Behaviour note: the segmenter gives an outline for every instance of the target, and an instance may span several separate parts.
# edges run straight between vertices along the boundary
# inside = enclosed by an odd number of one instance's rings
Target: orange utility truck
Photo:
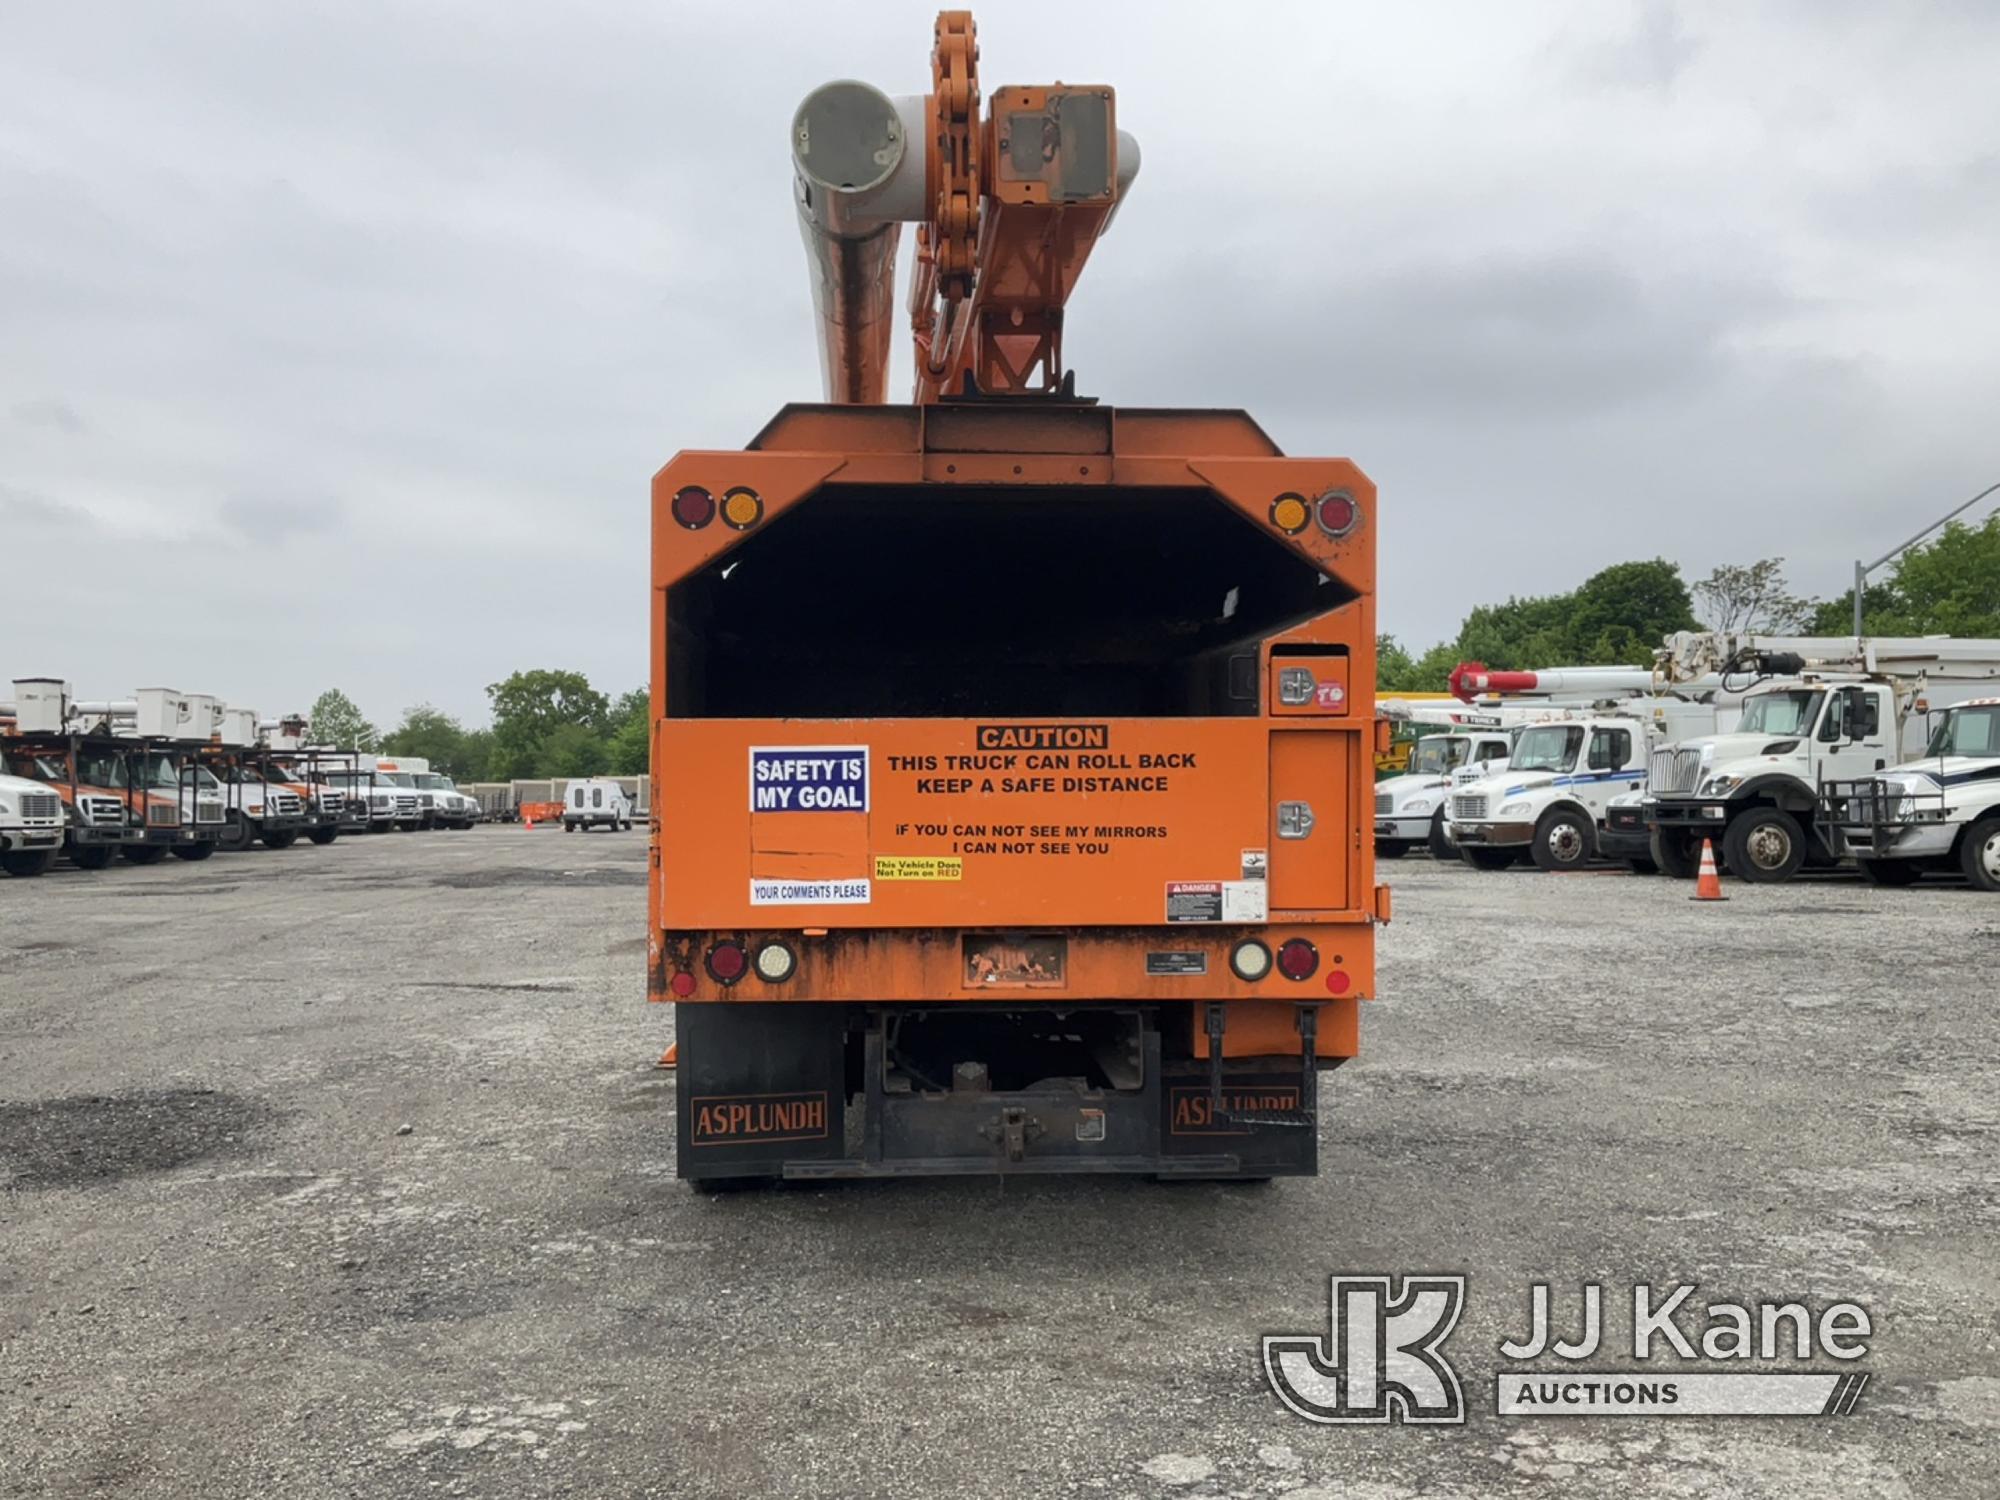
[[[1319,1073],[1357,1054],[1359,1003],[1375,993],[1374,930],[1390,910],[1373,865],[1375,487],[1347,459],[1287,457],[1243,411],[1114,408],[1080,396],[1062,359],[1063,307],[1083,263],[1131,186],[1138,155],[1103,85],[1009,86],[981,99],[970,16],[939,17],[931,94],[897,100],[848,81],[812,93],[792,122],[799,214],[813,274],[827,401],[784,407],[743,451],[682,451],[654,478],[651,615],[654,806],[649,903],[649,998],[676,1005],[679,1175],[699,1181],[995,1172],[1110,1173],[1237,1179],[1316,1171]],[[914,402],[885,403],[894,261],[902,224],[916,222]]]

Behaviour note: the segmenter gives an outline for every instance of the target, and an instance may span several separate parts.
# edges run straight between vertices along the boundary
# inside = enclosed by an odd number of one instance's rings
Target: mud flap
[[[840,1157],[844,1139],[846,1009],[832,1004],[726,1003],[677,1003],[678,1085],[676,1165],[679,1178],[702,1179],[782,1175],[785,1162]]]

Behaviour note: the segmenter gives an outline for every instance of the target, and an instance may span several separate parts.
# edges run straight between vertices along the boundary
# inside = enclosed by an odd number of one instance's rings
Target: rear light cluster
[[[1331,490],[1310,503],[1300,494],[1289,492],[1277,496],[1270,506],[1269,519],[1274,527],[1287,535],[1297,536],[1311,522],[1316,521],[1321,531],[1336,539],[1344,538],[1356,528],[1361,518],[1357,502],[1345,490]]]
[[[764,503],[755,491],[745,487],[736,487],[724,492],[720,504],[706,488],[688,485],[674,495],[670,508],[675,522],[684,529],[700,530],[708,526],[720,514],[725,524],[738,531],[747,531],[760,522],[764,514]]]
[[[796,951],[786,942],[776,939],[760,941],[755,948],[736,938],[724,938],[711,943],[704,956],[703,967],[711,980],[724,987],[733,986],[751,972],[766,984],[781,984],[793,978],[798,966]],[[670,976],[667,987],[678,998],[691,998],[697,987],[697,979],[691,971],[682,969]]]
[[[1320,955],[1315,945],[1303,937],[1293,937],[1281,943],[1275,956],[1266,944],[1256,939],[1246,939],[1237,943],[1230,953],[1230,966],[1236,977],[1247,983],[1256,983],[1266,978],[1274,968],[1285,978],[1295,983],[1311,979],[1320,969]],[[1348,994],[1352,986],[1351,976],[1343,969],[1335,967],[1326,974],[1324,984],[1329,993],[1338,996]],[[1337,954],[1333,962],[1337,965],[1342,961]]]

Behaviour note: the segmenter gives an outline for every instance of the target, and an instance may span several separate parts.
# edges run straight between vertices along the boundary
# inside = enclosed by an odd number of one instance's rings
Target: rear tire
[[[1920,880],[1924,872],[1922,863],[1909,859],[1888,859],[1857,857],[1857,866],[1864,879],[1872,885],[1887,887],[1908,887]]]
[[[43,875],[52,865],[59,850],[52,848],[0,851],[0,870],[10,877],[29,878]]]
[[[1960,854],[1961,869],[1974,887],[1989,892],[2000,892],[2000,817],[1988,817],[1969,828],[1963,837]]]
[[[240,813],[226,813],[224,826],[217,841],[217,847],[233,852],[239,852],[249,849],[255,840],[255,831],[248,819]]]
[[[178,844],[172,847],[173,856],[186,861],[195,862],[207,859],[215,853],[216,845],[211,842],[201,842],[193,844]]]
[[[116,852],[115,846],[107,845],[75,845],[68,850],[70,862],[77,868],[88,870],[102,870],[109,865]]]
[[[124,859],[135,865],[145,866],[158,863],[166,857],[169,846],[154,844],[128,844],[121,847],[121,852]]]
[[[1723,840],[1731,873],[1748,884],[1776,884],[1790,880],[1804,863],[1806,855],[1806,835],[1796,818],[1778,807],[1753,807],[1739,814],[1728,827]]]
[[[1459,852],[1463,861],[1476,869],[1489,872],[1503,870],[1515,863],[1517,851],[1507,848],[1496,848],[1480,846],[1461,846]]]
[[[339,833],[338,828],[317,828],[309,831],[308,836],[315,845],[325,846],[335,841]]]
[[[1457,848],[1447,837],[1445,815],[1442,807],[1433,817],[1427,841],[1429,851],[1434,860],[1449,861],[1457,856]]]
[[[1378,840],[1375,847],[1376,858],[1389,860],[1400,859],[1408,852],[1408,845],[1400,841]]]
[[[1580,870],[1587,864],[1594,850],[1594,834],[1585,818],[1574,811],[1558,808],[1546,813],[1537,823],[1532,851],[1533,862],[1544,872],[1560,873]]]

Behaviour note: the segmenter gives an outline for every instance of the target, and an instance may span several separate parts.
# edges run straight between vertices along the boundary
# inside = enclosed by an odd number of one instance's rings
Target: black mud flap
[[[678,1116],[676,1167],[682,1179],[715,1179],[783,1175],[785,1163],[842,1156],[844,1128],[846,1009],[838,1005],[722,1002],[676,1004]]]

